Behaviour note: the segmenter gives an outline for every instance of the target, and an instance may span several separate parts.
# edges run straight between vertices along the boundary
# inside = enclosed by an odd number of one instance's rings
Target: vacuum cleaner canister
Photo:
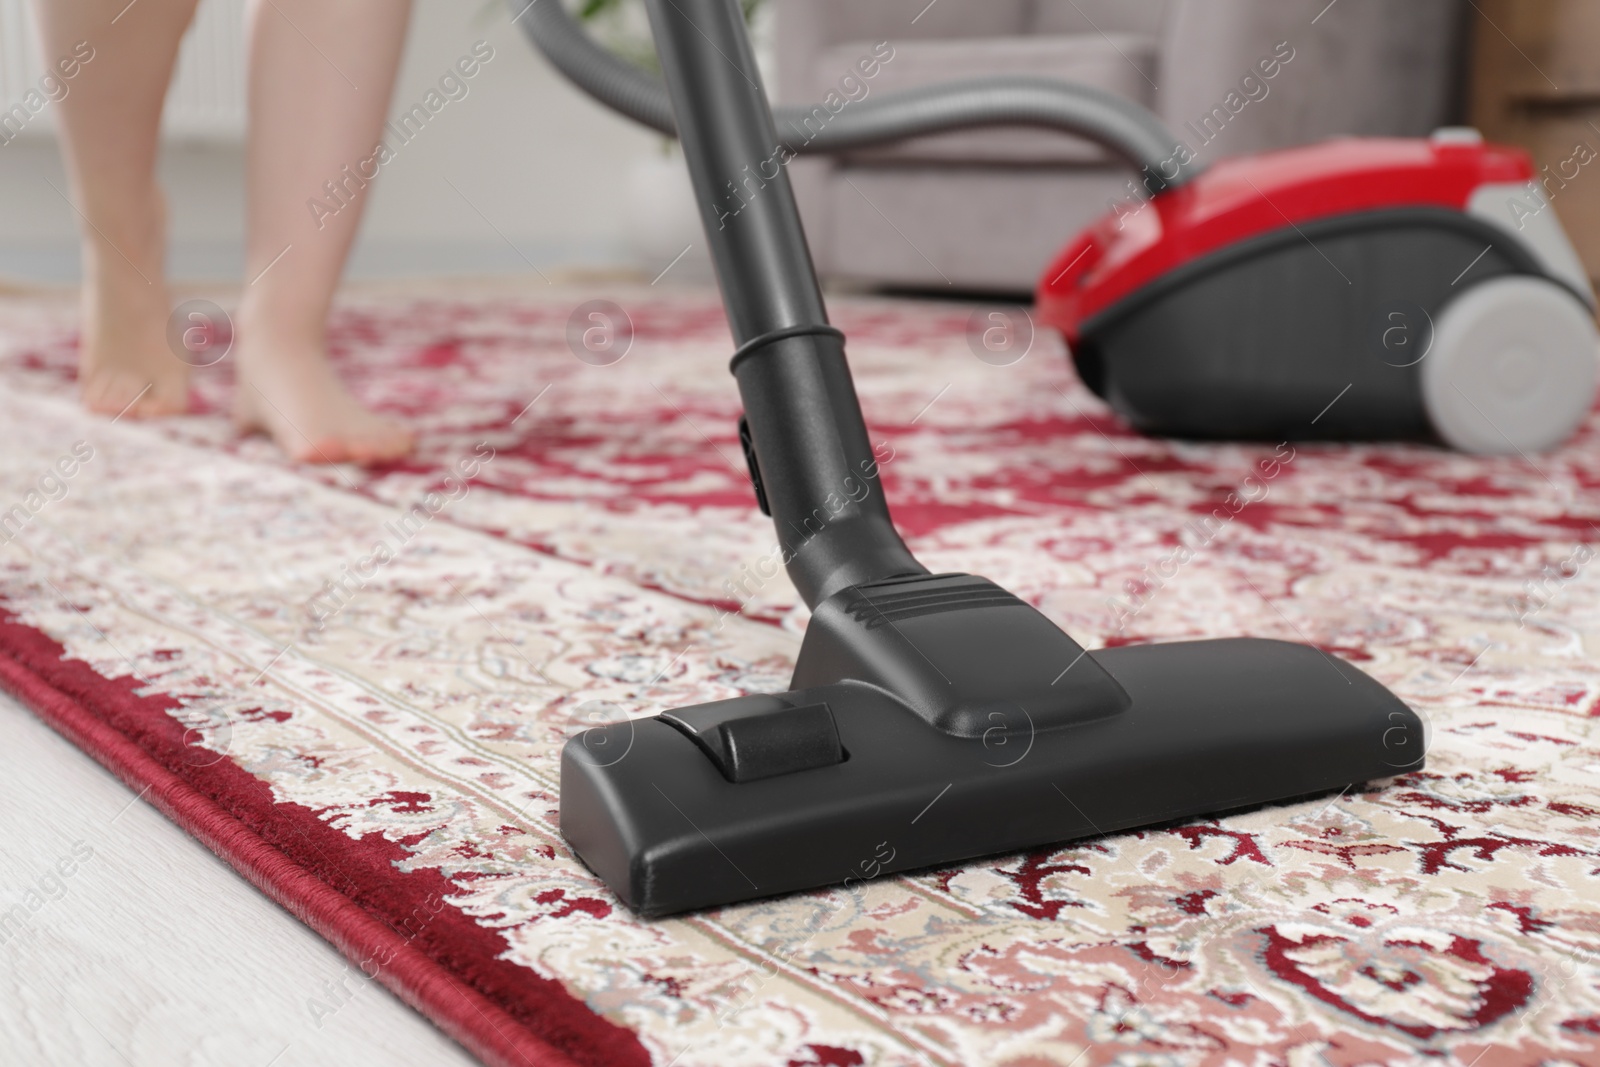
[[[1121,205],[1073,240],[1044,274],[1036,296],[1041,320],[1063,332],[1082,379],[1136,427],[1151,434],[1228,439],[1433,439],[1472,453],[1530,452],[1554,447],[1573,433],[1593,404],[1598,372],[1594,293],[1525,153],[1487,144],[1472,130],[1448,129],[1428,139],[1345,139],[1225,161],[1145,202]]]

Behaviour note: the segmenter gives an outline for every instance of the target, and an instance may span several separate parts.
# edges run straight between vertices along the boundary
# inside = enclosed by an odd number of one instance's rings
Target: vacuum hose
[[[1179,150],[1179,141],[1156,116],[1137,104],[1099,89],[1046,78],[1011,76],[964,80],[893,93],[850,104],[836,113],[823,107],[785,106],[773,108],[781,146],[796,154],[845,152],[927,134],[994,125],[1018,125],[1051,128],[1096,142],[1144,174],[1151,192],[1182,185],[1200,172],[1200,167]],[[672,105],[662,82],[597,45],[567,12],[561,0],[510,0],[518,21],[531,41],[561,73],[599,102],[629,118],[669,136],[678,135]]]

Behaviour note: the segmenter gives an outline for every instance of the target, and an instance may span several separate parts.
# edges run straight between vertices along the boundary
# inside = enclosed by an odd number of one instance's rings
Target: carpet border
[[[162,765],[132,741],[23,665],[0,643],[0,690],[6,691],[70,743],[94,759],[302,923],[324,938],[352,963],[361,966],[382,958],[374,977],[489,1067],[577,1067],[577,1063],[530,1030],[489,998],[461,984],[401,934],[366,913],[359,905],[289,858],[214,801]]]

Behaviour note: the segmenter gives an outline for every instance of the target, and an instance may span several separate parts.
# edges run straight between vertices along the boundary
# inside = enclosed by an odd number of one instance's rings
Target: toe
[[[289,450],[296,461],[309,464],[328,465],[349,462],[352,458],[344,440],[333,436],[325,436],[313,441],[300,438],[301,448]]]
[[[143,415],[151,388],[148,383],[141,385],[119,375],[99,375],[83,383],[82,390],[83,403],[91,412],[114,416],[121,415],[139,417]]]
[[[370,432],[349,442],[349,452],[356,462],[369,465],[389,462],[400,458],[411,452],[414,444],[412,434],[403,426],[385,421],[374,426]]]
[[[186,413],[189,409],[187,389],[173,390],[152,389],[134,405],[129,414],[141,418],[174,416]]]
[[[102,372],[85,379],[80,390],[84,406],[95,413],[138,419],[161,417],[185,413],[188,409],[187,387],[184,382],[168,382],[144,380],[119,372]]]

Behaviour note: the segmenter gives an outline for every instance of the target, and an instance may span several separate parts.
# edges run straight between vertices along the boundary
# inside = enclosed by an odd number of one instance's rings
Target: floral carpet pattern
[[[174,815],[348,952],[358,924],[382,928],[381,976],[489,1062],[697,1065],[1125,1065],[1600,1064],[1600,584],[1590,563],[1600,524],[1600,422],[1546,457],[1469,458],[1425,446],[1237,445],[1159,441],[1132,434],[1075,380],[1057,342],[1042,335],[1020,363],[992,367],[969,351],[966,306],[857,298],[835,301],[895,518],[929,568],[984,573],[1032,602],[1087,646],[1248,634],[1306,641],[1352,660],[1420,712],[1432,729],[1427,769],[1334,796],[649,922],[632,917],[565,847],[557,827],[558,753],[565,738],[596,722],[786,685],[807,615],[786,580],[759,577],[774,534],[754,505],[738,444],[727,331],[713,293],[540,288],[514,293],[354,292],[337,311],[333,346],[356,393],[420,429],[418,455],[382,470],[294,468],[261,439],[237,440],[224,415],[233,384],[227,359],[196,374],[197,414],[156,424],[86,415],[75,405],[73,309],[55,297],[0,300],[0,620],[5,684],[95,754],[136,783],[145,775],[248,831],[257,860]],[[606,367],[577,360],[566,343],[573,308],[598,295],[618,303],[633,323],[628,354]],[[280,860],[336,900],[316,918]]]

